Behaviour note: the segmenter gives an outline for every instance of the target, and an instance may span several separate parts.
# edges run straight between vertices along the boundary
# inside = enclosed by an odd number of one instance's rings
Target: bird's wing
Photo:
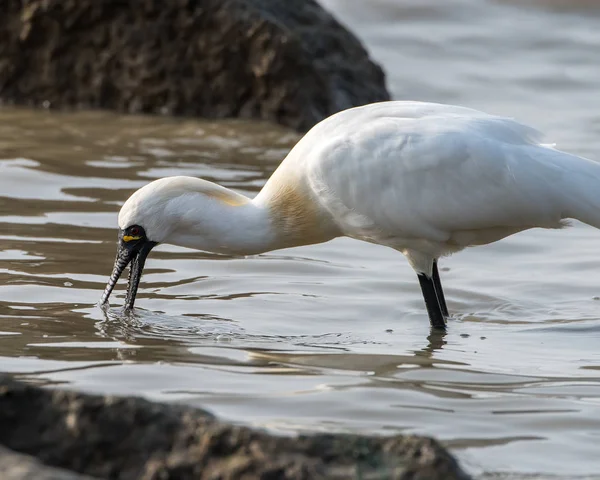
[[[510,227],[557,226],[560,220],[560,207],[551,193],[562,171],[542,158],[551,150],[538,144],[537,132],[512,120],[484,115],[434,114],[408,119],[400,116],[380,116],[348,129],[338,129],[338,133],[314,143],[305,166],[310,184],[322,206],[327,209],[346,235],[377,239],[378,236],[424,239],[443,242],[457,231]]]

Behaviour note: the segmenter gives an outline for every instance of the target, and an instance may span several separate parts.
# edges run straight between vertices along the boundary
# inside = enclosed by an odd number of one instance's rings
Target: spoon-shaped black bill
[[[138,288],[146,258],[156,243],[146,240],[142,240],[135,242],[126,242],[119,240],[118,249],[112,273],[101,298],[101,304],[106,304],[116,284],[126,267],[130,265],[129,279],[125,301],[125,309],[132,309],[134,304]]]

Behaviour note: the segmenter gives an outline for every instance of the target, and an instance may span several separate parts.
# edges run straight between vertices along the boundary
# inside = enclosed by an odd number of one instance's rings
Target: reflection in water
[[[430,359],[437,350],[441,350],[446,343],[445,338],[447,335],[447,331],[440,331],[435,329],[430,332],[427,338],[428,342],[427,346],[416,352],[415,353],[416,355],[420,355]]]
[[[117,306],[103,311],[97,304],[114,259],[116,214],[123,199],[151,179],[174,174],[198,175],[251,196],[258,191],[298,136],[267,124],[240,122],[208,122],[150,117],[120,116],[104,112],[69,114],[3,108],[0,112],[0,352],[2,368],[41,383],[63,384],[91,391],[131,394],[201,405],[226,418],[280,430],[333,430],[389,433],[410,432],[434,435],[449,443],[470,470],[484,478],[511,478],[512,473],[543,473],[542,478],[569,479],[600,470],[597,442],[600,420],[599,233],[580,224],[567,231],[530,231],[441,262],[449,305],[454,313],[448,333],[430,332],[413,272],[398,255],[384,248],[343,239],[320,245],[244,258],[221,256],[161,245],[150,255],[134,315],[124,315]],[[558,2],[530,1],[526,9],[512,1],[394,1],[322,0],[359,33],[388,72],[390,85],[397,97],[456,103],[516,117],[547,132],[561,148],[600,160],[600,96],[595,94],[600,73],[597,55],[600,34],[595,17],[572,2],[563,11],[545,7]],[[122,305],[124,286],[120,285],[113,302]]]

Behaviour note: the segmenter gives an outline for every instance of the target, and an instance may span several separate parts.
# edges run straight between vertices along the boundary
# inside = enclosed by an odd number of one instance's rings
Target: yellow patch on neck
[[[295,186],[287,184],[281,184],[276,190],[268,202],[275,229],[281,237],[283,243],[288,246],[298,246],[324,242],[333,238],[339,234],[328,214],[307,194]]]
[[[224,204],[231,206],[242,206],[250,201],[247,197],[212,182],[200,178],[184,177],[175,177],[171,183],[172,189],[176,189],[180,193],[184,193],[191,192],[203,194],[207,197],[212,198]]]
[[[233,195],[227,192],[218,191],[214,192],[207,193],[207,195],[227,205],[232,206],[241,206],[248,203],[250,201],[248,198],[241,195],[233,194]]]
[[[243,195],[242,195],[225,188],[215,185],[218,188],[209,189],[202,191],[203,194],[220,202],[230,206],[241,206],[246,204],[251,200]]]

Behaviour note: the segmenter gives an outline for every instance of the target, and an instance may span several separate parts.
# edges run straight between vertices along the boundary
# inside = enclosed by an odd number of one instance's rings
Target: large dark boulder
[[[342,109],[389,98],[381,68],[372,62],[358,40],[313,0],[1,0],[0,5],[0,101],[5,103],[60,108],[105,108],[123,112],[168,114],[214,118],[235,117],[267,119],[300,130],[306,130],[322,119]]]
[[[23,463],[22,458],[14,458],[11,464],[22,468],[11,477],[11,469],[0,470],[3,479],[21,480],[29,477],[19,475],[24,467],[40,472],[41,463],[94,477],[126,480],[207,479],[272,479],[317,480],[321,479],[410,480],[468,480],[452,456],[436,440],[417,436],[373,437],[354,435],[322,435],[290,437],[279,437],[263,432],[221,422],[205,411],[184,406],[160,404],[133,397],[96,396],[61,390],[45,389],[15,381],[6,376],[0,376],[0,444],[11,450],[35,456],[39,462]],[[0,460],[10,461],[10,452],[0,450]],[[47,479],[58,478],[55,471],[48,474]],[[34,478],[46,479],[40,474]]]

